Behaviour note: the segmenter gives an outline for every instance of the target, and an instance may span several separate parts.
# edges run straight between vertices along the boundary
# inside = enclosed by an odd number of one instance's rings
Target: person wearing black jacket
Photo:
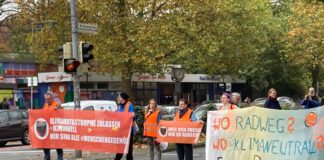
[[[277,99],[277,93],[275,89],[273,88],[271,88],[268,93],[268,97],[264,105],[265,108],[276,109],[280,110],[282,109]]]

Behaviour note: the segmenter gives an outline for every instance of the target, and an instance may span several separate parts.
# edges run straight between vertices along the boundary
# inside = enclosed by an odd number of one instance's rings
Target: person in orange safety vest
[[[159,143],[156,139],[157,137],[157,130],[158,124],[161,119],[161,116],[159,108],[157,107],[157,103],[155,99],[151,99],[149,102],[148,106],[146,106],[144,118],[144,135],[147,139],[148,143],[150,147],[150,160],[154,160],[154,148],[156,148],[157,152],[157,156],[158,160],[161,160],[162,153],[160,148]]]
[[[60,102],[55,101],[52,93],[46,93],[44,96],[46,101],[43,107],[44,110],[53,110],[62,109]],[[44,153],[44,160],[49,160],[51,159],[50,150],[51,149],[45,148],[43,149]],[[57,151],[57,160],[63,160],[63,149],[56,149]]]
[[[174,122],[176,123],[179,121],[197,121],[197,118],[191,113],[193,113],[191,109],[188,106],[188,101],[184,99],[180,99],[179,102],[179,111],[177,111],[174,118]],[[180,160],[193,160],[193,149],[192,144],[182,144],[178,143],[177,142],[176,147],[178,158]]]

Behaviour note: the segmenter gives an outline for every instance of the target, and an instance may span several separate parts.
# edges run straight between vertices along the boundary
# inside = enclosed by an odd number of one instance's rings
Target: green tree
[[[324,63],[324,42],[323,38],[324,32],[324,3],[321,1],[305,1],[307,2],[300,1],[296,1],[292,7],[292,14],[289,20],[289,32],[285,35],[286,42],[286,46],[284,51],[289,60],[293,63],[303,68],[310,76],[312,81],[311,84],[312,86],[316,87],[319,78],[323,73]]]

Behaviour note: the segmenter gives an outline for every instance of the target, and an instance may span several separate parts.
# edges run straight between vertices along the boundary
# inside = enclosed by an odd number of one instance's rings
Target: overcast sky
[[[17,10],[17,5],[14,3],[9,3],[5,5],[0,7],[0,15],[1,13],[0,18],[0,20],[2,20],[9,15],[14,13],[13,11],[9,12],[7,12],[5,11],[12,10]],[[7,0],[7,2],[13,2],[13,0]]]

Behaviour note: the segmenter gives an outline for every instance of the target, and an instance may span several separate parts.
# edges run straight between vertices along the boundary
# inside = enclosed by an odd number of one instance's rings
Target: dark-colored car
[[[29,145],[30,143],[28,128],[28,112],[25,110],[0,110],[0,147],[2,147],[6,145],[8,141],[15,141],[19,140],[25,145]]]
[[[296,110],[301,109],[301,106],[297,103],[295,103],[293,99],[289,97],[278,97],[277,99],[279,103],[283,110]],[[255,100],[249,105],[251,106],[255,106],[264,107],[265,101],[266,103],[267,98],[259,98]]]

